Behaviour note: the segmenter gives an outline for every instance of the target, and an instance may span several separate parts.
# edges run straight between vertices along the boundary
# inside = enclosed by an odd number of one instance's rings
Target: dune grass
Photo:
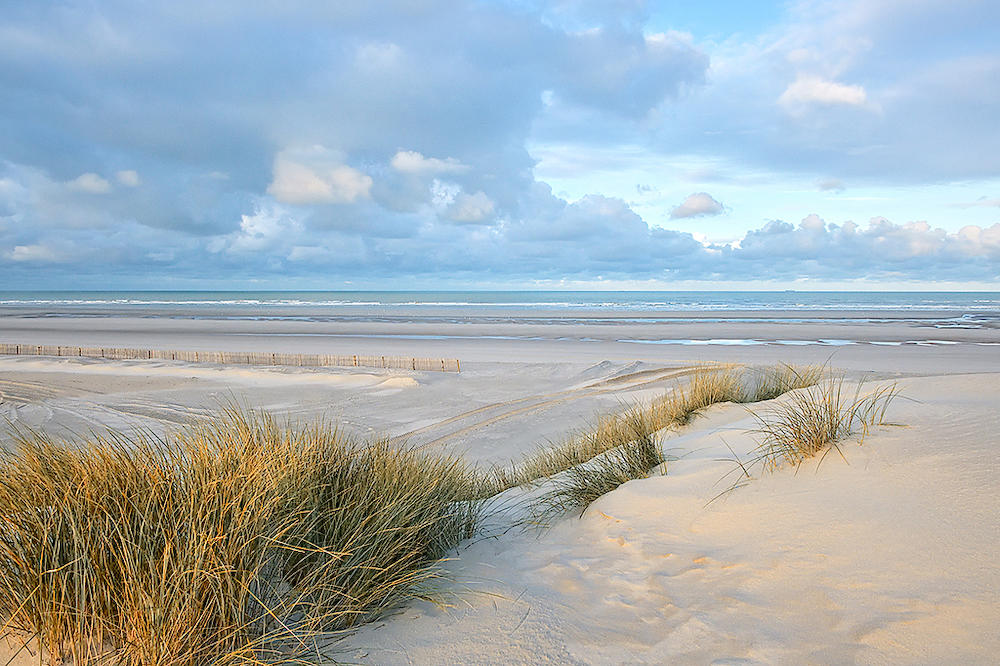
[[[616,461],[620,463],[617,475],[621,477],[637,478],[633,460],[653,460],[645,452],[645,441],[664,428],[685,425],[699,412],[711,405],[724,402],[748,403],[771,399],[791,390],[815,385],[826,372],[823,366],[795,366],[782,364],[758,369],[734,365],[699,368],[692,373],[686,384],[679,384],[647,405],[632,405],[621,412],[600,416],[592,429],[539,449],[511,467],[494,466],[480,472],[474,483],[477,497],[488,497],[509,489],[567,472],[607,452],[622,449],[620,453],[609,456],[601,464],[606,466]],[[585,468],[570,475],[583,485],[588,485],[582,477],[590,472]],[[614,478],[606,467],[598,474],[603,478]],[[663,461],[661,453],[658,461],[646,466],[642,474]],[[585,496],[586,490],[581,488],[578,496]],[[561,500],[549,503],[555,506],[561,504]]]
[[[865,382],[859,382],[853,390],[845,387],[845,379],[842,375],[792,393],[786,400],[754,414],[758,424],[756,432],[762,439],[752,463],[759,463],[768,471],[787,465],[798,466],[804,461],[821,453],[825,456],[831,450],[839,450],[837,442],[858,433],[862,442],[872,427],[883,424],[888,405],[899,395],[895,384],[881,386],[865,392]]]
[[[358,442],[323,424],[305,428],[278,425],[269,415],[233,408],[223,410],[214,420],[170,436],[110,434],[69,441],[30,432],[18,432],[15,449],[0,454],[0,630],[35,638],[54,663],[67,656],[77,664],[156,665],[314,663],[337,637],[406,600],[427,595],[442,555],[475,532],[486,499],[507,489],[545,478],[555,485],[537,504],[548,516],[584,506],[628,480],[645,476],[665,458],[655,434],[664,428],[687,423],[699,410],[721,401],[748,402],[815,382],[820,371],[789,367],[752,371],[734,366],[700,369],[687,382],[648,404],[600,418],[593,429],[526,458],[512,469],[471,470],[455,459],[423,454],[382,441]],[[852,422],[875,423],[876,407],[856,406]],[[775,426],[767,452],[776,460],[786,450]]]
[[[428,457],[381,442],[361,444],[328,427],[296,428],[279,426],[268,415],[229,409],[213,422],[164,440],[148,435],[91,437],[82,441],[57,441],[39,434],[20,433],[16,451],[0,458],[0,616],[5,630],[35,637],[54,660],[69,655],[78,665],[95,662],[143,665],[301,663],[317,660],[322,641],[378,616],[401,601],[422,594],[422,587],[440,574],[435,565],[446,551],[473,532],[478,505],[469,502],[469,474],[456,460]]]
[[[759,402],[773,399],[790,391],[815,386],[829,373],[826,367],[821,365],[796,366],[783,363],[778,365],[765,367],[751,377],[749,386],[745,391],[743,399],[736,402]]]
[[[665,428],[683,426],[708,406],[724,402],[747,403],[769,400],[791,390],[815,385],[827,373],[824,366],[795,366],[782,364],[763,368],[751,368],[735,365],[703,367],[693,372],[685,383],[680,383],[646,405],[632,405],[620,412],[601,416],[593,428],[535,451],[511,467],[494,466],[478,472],[470,486],[475,487],[475,497],[490,497],[512,488],[550,479],[555,487],[537,500],[538,514],[543,522],[562,512],[583,507],[626,481],[646,476],[650,470],[667,460],[654,435]]]
[[[631,408],[618,419],[623,429],[616,431],[615,445],[583,463],[569,467],[565,472],[552,477],[553,488],[538,499],[535,513],[538,521],[543,523],[556,516],[572,510],[584,508],[598,498],[630,480],[644,477],[655,467],[665,462],[666,458],[646,415],[639,408]]]

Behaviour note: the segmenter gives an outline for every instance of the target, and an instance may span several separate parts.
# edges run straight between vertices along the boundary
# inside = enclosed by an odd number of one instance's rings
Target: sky
[[[0,289],[700,289],[1000,289],[1000,5],[994,0],[809,0],[798,2],[583,0],[578,2],[414,0],[361,3],[324,0],[14,2],[0,2]]]

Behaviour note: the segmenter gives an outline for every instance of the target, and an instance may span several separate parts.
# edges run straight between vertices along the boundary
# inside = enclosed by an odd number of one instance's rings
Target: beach
[[[995,310],[939,307],[928,309],[622,309],[481,304],[458,306],[340,305],[318,313],[290,307],[213,315],[152,305],[141,311],[106,305],[83,313],[74,307],[18,303],[0,311],[0,343],[159,349],[386,355],[459,359],[459,373],[344,367],[309,368],[17,356],[0,357],[0,416],[17,425],[61,435],[105,428],[163,433],[204,419],[223,405],[240,404],[299,424],[324,420],[360,437],[390,437],[394,443],[457,456],[475,465],[504,465],[594,425],[598,416],[661,396],[702,363],[825,364],[851,381],[900,388],[882,426],[841,444],[837,452],[795,468],[756,473],[740,487],[724,493],[757,445],[755,417],[768,405],[714,404],[685,426],[660,433],[670,460],[646,478],[630,481],[592,503],[581,516],[567,515],[547,527],[511,527],[523,517],[516,506],[533,490],[514,487],[495,500],[504,507],[480,535],[462,544],[443,565],[447,577],[435,584],[448,606],[415,600],[338,644],[342,659],[367,663],[991,663],[1000,649],[1000,576],[992,555],[999,544],[997,447],[1000,422],[1000,329]]]

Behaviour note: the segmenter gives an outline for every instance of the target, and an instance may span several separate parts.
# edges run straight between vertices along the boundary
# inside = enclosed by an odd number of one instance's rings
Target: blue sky
[[[990,1],[643,2],[639,0],[344,3],[306,0],[252,3],[151,2],[7,2],[0,26],[0,278],[8,288],[828,288],[1000,288],[1000,6]]]

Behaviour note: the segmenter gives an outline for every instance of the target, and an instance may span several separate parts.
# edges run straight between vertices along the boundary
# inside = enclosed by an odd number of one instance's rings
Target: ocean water
[[[732,346],[766,345],[840,347],[865,341],[851,339],[765,339],[707,335],[701,340],[672,335],[660,337],[630,335],[629,324],[686,323],[710,324],[793,323],[847,324],[909,324],[915,337],[899,340],[879,340],[870,344],[939,346],[955,344],[953,339],[941,339],[947,329],[978,329],[974,344],[1000,345],[992,332],[1000,332],[1000,292],[910,292],[530,291],[93,291],[0,292],[0,318],[105,318],[126,317],[201,320],[332,322],[332,326],[278,330],[273,327],[246,327],[231,334],[241,336],[341,338],[359,337],[422,340],[474,339],[489,340],[571,340],[594,343],[593,335],[635,345]],[[534,327],[486,328],[451,324],[530,324]],[[385,324],[439,324],[443,326],[406,330]],[[340,323],[370,322],[371,326],[339,327]],[[740,329],[753,335],[754,327]]]
[[[413,312],[424,310],[477,311],[543,310],[547,312],[637,313],[678,312],[800,311],[805,312],[840,311],[942,311],[968,313],[1000,312],[1000,292],[867,292],[633,291],[120,291],[0,291],[0,312],[29,309],[40,314],[66,315],[95,313],[116,314],[149,313],[207,315],[240,315],[256,316],[281,313],[291,316],[312,317],[326,313],[342,314],[351,310]]]

